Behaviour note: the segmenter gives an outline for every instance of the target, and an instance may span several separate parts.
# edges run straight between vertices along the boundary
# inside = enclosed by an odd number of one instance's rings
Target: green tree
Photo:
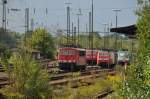
[[[122,89],[121,93],[124,98],[133,99],[149,99],[150,97],[150,22],[150,1],[148,0],[138,0],[140,8],[137,13],[139,17],[137,25],[138,31],[137,29],[138,35],[137,34],[139,41],[140,45],[138,50],[136,63],[132,64],[129,68],[128,66],[127,77],[126,81],[124,81],[122,85]]]
[[[82,33],[81,32],[79,36],[77,35],[78,36],[71,38],[73,37],[68,37],[68,41],[70,41],[68,43],[74,45],[75,45],[75,44],[80,46],[82,48],[91,48],[91,39],[92,41],[91,37],[89,40],[89,35]],[[94,32],[93,35],[93,48],[100,48],[102,45],[101,39],[100,35],[96,32]],[[61,36],[60,36],[58,40],[59,40],[59,44],[61,45],[65,44],[63,45],[67,44],[67,43],[67,37],[63,35]],[[78,39],[79,37],[79,41]]]
[[[8,46],[9,47],[16,47],[17,41],[18,38],[19,40],[19,34],[15,32],[13,32],[9,30],[4,31],[4,29],[0,28],[0,42]]]
[[[48,73],[47,74],[46,70],[42,70],[37,62],[30,57],[30,56],[25,53],[20,53],[22,54],[17,54],[13,55],[9,61],[13,64],[14,68],[15,69],[9,70],[7,71],[10,71],[5,73],[8,73],[10,85],[7,86],[1,89],[0,88],[0,93],[1,93],[7,97],[5,98],[12,99],[51,99],[52,92],[51,88],[49,84]],[[8,64],[5,60],[5,64],[3,61],[3,65],[7,66]]]
[[[39,29],[41,28],[35,30],[35,32],[34,30],[32,34],[28,39],[27,37],[26,42],[25,46],[26,46],[28,50],[33,49],[40,51],[45,58],[53,59],[55,54],[56,49],[55,48],[55,43],[52,36],[47,30],[43,29]]]
[[[1,43],[0,44],[0,58],[3,59],[9,59],[11,55],[11,51],[9,49],[5,44]]]

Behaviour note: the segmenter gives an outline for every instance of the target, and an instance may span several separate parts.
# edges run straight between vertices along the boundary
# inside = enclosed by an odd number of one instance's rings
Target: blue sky
[[[24,10],[27,6],[28,7],[30,8],[30,18],[33,18],[35,23],[34,27],[38,27],[43,26],[47,27],[50,30],[54,30],[58,28],[65,29],[66,29],[66,6],[68,5],[64,4],[68,2],[73,3],[69,6],[71,6],[71,21],[74,22],[75,26],[77,23],[77,17],[78,9],[81,8],[82,12],[83,15],[80,17],[81,21],[81,30],[84,31],[85,31],[85,24],[88,24],[88,12],[90,11],[91,5],[91,0],[8,0],[8,8],[18,8],[22,10],[19,12],[10,12],[8,15],[8,28],[12,30],[20,32],[24,32]],[[112,23],[112,27],[115,27],[115,13],[111,10],[114,9],[121,9],[121,12],[119,12],[118,17],[118,26],[123,26],[135,24],[137,20],[137,16],[135,14],[136,6],[137,4],[137,0],[94,0],[94,30],[98,31],[102,31],[104,30],[104,26],[102,24],[106,23],[108,24]],[[0,20],[2,17],[2,13],[1,8],[2,10],[1,0],[0,3]],[[46,15],[46,8],[48,9],[48,13]],[[34,14],[34,8],[36,9]],[[0,22],[0,27],[1,25],[1,20]],[[56,25],[60,24],[59,25],[59,26]]]

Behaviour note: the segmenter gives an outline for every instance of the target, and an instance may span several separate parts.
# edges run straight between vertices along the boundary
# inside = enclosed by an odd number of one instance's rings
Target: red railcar
[[[99,52],[99,50],[95,50],[87,49],[86,52],[86,61],[88,65],[96,65],[97,63],[97,56]]]
[[[77,48],[69,47],[65,47],[63,48],[59,48],[59,52],[58,57],[59,67],[61,70],[70,71],[75,71],[83,69],[85,69],[86,63],[86,59],[85,55],[86,53],[85,49]]]
[[[103,68],[111,68],[115,66],[117,62],[117,53],[115,51],[105,50],[100,50],[97,56],[97,64],[101,66]]]

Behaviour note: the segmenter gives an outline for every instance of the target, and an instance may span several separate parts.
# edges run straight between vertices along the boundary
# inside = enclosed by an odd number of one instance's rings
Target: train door
[[[86,51],[84,50],[78,50],[78,55],[79,53],[78,58],[78,65],[81,66],[85,66],[86,64]]]

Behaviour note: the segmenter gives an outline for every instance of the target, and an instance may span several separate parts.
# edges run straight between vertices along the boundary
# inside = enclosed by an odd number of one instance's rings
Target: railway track
[[[106,71],[109,75],[111,72],[110,71],[112,70],[108,69],[104,69],[100,70],[101,69],[97,70],[93,69],[94,70],[89,70],[78,72],[73,72],[63,73],[57,74],[51,77],[50,76],[50,80],[57,80],[67,78],[72,78],[75,76],[73,75],[77,73],[79,77],[80,76],[86,76],[94,74],[104,73],[105,72],[106,74]]]
[[[77,77],[74,77],[74,73],[77,73],[75,72],[64,72],[62,71],[57,74],[52,76],[48,79],[50,79],[50,84],[54,85],[63,84],[67,83],[71,81],[75,81],[73,82],[79,81],[83,79],[83,80],[85,79],[89,79],[93,77],[101,77],[99,76],[103,77],[103,76],[108,74],[111,73],[112,70],[108,69],[101,69],[96,66],[88,66],[85,71],[77,72],[79,73]],[[0,73],[0,87],[4,86],[10,83],[6,82],[8,81],[8,77],[3,73]]]
[[[57,75],[55,79],[55,76],[53,79],[55,80],[53,80],[49,83],[52,85],[57,85],[68,84],[70,82],[75,82],[73,83],[79,82],[83,82],[81,81],[89,82],[87,80],[94,78],[103,77],[105,78],[106,75],[108,75],[110,70],[94,70],[96,71],[92,70],[94,71],[85,72],[81,72],[80,76],[78,77],[74,77],[76,78],[71,77],[65,78],[64,74],[62,77],[62,75],[58,76]]]
[[[109,88],[106,89],[98,93],[96,96],[97,99],[102,99],[109,95],[110,94],[111,94],[115,91]]]
[[[80,72],[80,73],[79,77],[78,77],[73,78],[71,74],[72,73],[66,73],[55,75],[51,77],[50,76],[50,80],[49,84],[53,86],[62,85],[72,84],[71,85],[72,88],[77,88],[83,86],[87,86],[93,83],[89,81],[93,81],[93,79],[100,77],[104,77],[104,75],[107,75],[111,70],[106,69],[104,70],[95,70]],[[110,89],[106,89],[108,90],[105,90],[96,94],[95,96],[94,94],[94,98],[96,95],[96,98],[101,99],[107,96],[108,95],[114,91]],[[8,77],[6,76],[4,77],[0,77],[0,88],[5,87],[3,86],[8,85],[12,83],[8,82]],[[78,82],[82,83],[81,84],[79,87]],[[106,74],[103,74],[104,73]]]

